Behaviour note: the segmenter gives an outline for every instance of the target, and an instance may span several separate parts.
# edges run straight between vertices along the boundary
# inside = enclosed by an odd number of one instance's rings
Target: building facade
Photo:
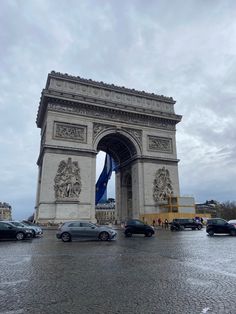
[[[108,224],[110,223],[115,224],[117,223],[116,216],[115,206],[115,202],[111,203],[98,203],[96,206],[95,213],[95,217],[98,223],[101,224]]]
[[[0,202],[0,220],[12,220],[12,209],[10,205],[8,203],[4,202]]]
[[[42,223],[49,221],[58,222],[73,219],[83,219],[95,221],[95,198],[96,156],[99,151],[107,152],[114,160],[117,166],[115,176],[116,185],[115,190],[116,208],[115,217],[118,222],[131,218],[139,218],[146,215],[160,212],[160,205],[169,195],[176,196],[180,194],[179,189],[178,162],[176,148],[176,124],[180,122],[182,116],[175,114],[174,107],[175,102],[172,98],[112,85],[54,72],[51,72],[48,77],[45,89],[43,89],[37,117],[37,125],[41,130],[41,141],[39,157],[37,162],[39,169],[36,205],[35,220]]]

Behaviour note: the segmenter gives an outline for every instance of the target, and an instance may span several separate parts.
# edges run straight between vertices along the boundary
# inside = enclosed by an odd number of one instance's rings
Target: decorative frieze
[[[54,186],[55,196],[56,200],[65,199],[78,199],[81,191],[81,186],[80,169],[77,162],[75,160],[73,163],[71,158],[67,158],[69,159],[67,161],[63,160],[60,163],[58,167],[57,173],[54,180],[55,184]]]
[[[144,115],[138,114],[134,114],[126,112],[121,112],[117,110],[111,110],[103,109],[105,110],[100,109],[99,111],[91,106],[84,107],[81,103],[79,106],[75,105],[71,105],[69,106],[65,104],[55,103],[50,103],[47,109],[60,112],[69,113],[76,115],[84,116],[93,118],[106,119],[106,120],[122,122],[130,124],[140,125],[162,129],[171,130],[175,130],[176,121],[163,118],[153,117],[149,117]]]
[[[148,150],[152,151],[156,151],[168,153],[172,153],[173,152],[172,139],[170,138],[159,137],[153,136],[148,136]]]
[[[156,171],[155,178],[153,184],[153,197],[154,201],[158,203],[159,202],[164,201],[166,200],[168,196],[173,195],[173,191],[172,182],[170,178],[169,170],[164,167],[162,168],[161,168]]]
[[[54,122],[54,138],[56,139],[60,139],[74,141],[85,143],[87,142],[87,130],[86,126],[58,122]]]

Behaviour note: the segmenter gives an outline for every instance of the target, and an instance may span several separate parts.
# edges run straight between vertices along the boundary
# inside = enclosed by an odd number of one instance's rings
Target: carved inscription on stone
[[[169,170],[164,167],[156,171],[155,178],[153,184],[153,198],[155,202],[160,202],[166,200],[168,196],[172,195],[173,193],[172,181],[171,181],[170,177]]]
[[[158,137],[152,136],[148,136],[148,149],[154,151],[166,152],[167,153],[172,153],[172,139],[168,138]]]
[[[54,124],[54,137],[57,139],[63,139],[81,142],[86,142],[87,134],[86,130],[87,131],[85,126],[71,124],[56,122]]]
[[[63,160],[60,163],[58,167],[57,173],[54,180],[55,184],[54,186],[55,194],[55,198],[58,199],[78,199],[81,191],[81,186],[80,169],[78,165],[78,162],[74,161],[74,163],[71,158],[67,158],[69,159],[67,161]]]

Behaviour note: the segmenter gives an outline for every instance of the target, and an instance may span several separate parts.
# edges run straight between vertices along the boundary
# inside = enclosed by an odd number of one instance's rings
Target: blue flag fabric
[[[104,167],[102,171],[96,184],[96,195],[95,202],[96,206],[97,204],[104,194],[107,188],[107,184],[111,176],[112,172],[115,168],[114,162],[111,156],[107,154],[106,155],[105,160]]]

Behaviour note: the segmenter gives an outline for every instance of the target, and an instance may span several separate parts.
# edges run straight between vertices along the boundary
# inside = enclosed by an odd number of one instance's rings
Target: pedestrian
[[[165,229],[168,229],[169,228],[169,224],[168,219],[165,219],[165,224],[164,222]]]
[[[155,227],[155,219],[153,219],[153,227]]]
[[[160,217],[159,219],[158,217],[158,225],[161,226],[161,222],[162,222]]]

